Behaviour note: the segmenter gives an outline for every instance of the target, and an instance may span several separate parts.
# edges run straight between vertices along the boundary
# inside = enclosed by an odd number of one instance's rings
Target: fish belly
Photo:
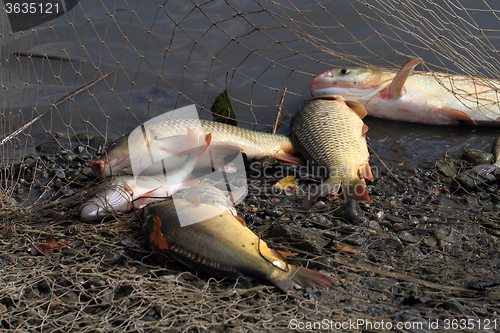
[[[403,89],[403,94],[399,97],[394,98],[389,92],[390,88],[390,82],[384,84],[384,88],[379,90],[369,101],[366,105],[367,112],[371,116],[394,120],[440,125],[455,125],[469,119],[479,124],[494,125],[500,123],[500,114],[495,87],[500,88],[500,85],[492,80],[488,85],[477,82],[468,77],[457,75],[448,75],[437,73],[433,74],[417,72],[408,77]]]

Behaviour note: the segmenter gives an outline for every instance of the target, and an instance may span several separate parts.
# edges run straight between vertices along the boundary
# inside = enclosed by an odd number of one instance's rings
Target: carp
[[[156,123],[137,129],[116,141],[101,158],[93,162],[92,168],[97,178],[102,179],[115,175],[128,175],[133,173],[131,160],[135,162],[149,164],[149,167],[141,165],[141,169],[147,170],[151,174],[157,174],[163,171],[178,168],[185,158],[187,149],[186,128],[190,127],[211,134],[211,146],[199,162],[197,168],[212,167],[217,170],[223,169],[227,172],[235,171],[224,160],[225,156],[240,152],[244,153],[250,159],[255,157],[260,158],[271,156],[287,162],[300,163],[300,159],[291,155],[297,152],[288,136],[254,131],[218,122],[194,119],[172,119]],[[167,163],[151,163],[151,156],[158,160],[167,158]]]
[[[288,264],[284,258],[292,254],[274,250],[268,247],[267,243],[260,238],[244,225],[244,221],[230,213],[229,210],[203,203],[197,195],[193,194],[186,199],[180,198],[163,202],[149,205],[143,209],[143,231],[149,242],[150,247],[162,255],[166,254],[189,267],[219,277],[229,277],[248,276],[268,280],[285,292],[295,292],[295,285],[323,288],[331,288],[334,284],[333,278],[321,273],[309,269]],[[186,226],[181,226],[178,218],[180,214],[191,217],[193,223]],[[226,205],[231,205],[229,200]]]
[[[342,185],[344,198],[351,198],[360,201],[370,201],[363,178],[372,181],[373,177],[369,163],[369,156],[365,134],[369,128],[361,121],[366,114],[365,109],[357,103],[345,100],[340,96],[320,96],[312,99],[294,114],[291,120],[292,141],[306,159],[313,161],[316,166],[326,167],[329,175],[327,180],[319,187],[319,191],[305,200],[301,205],[305,206],[310,205],[317,197],[331,194],[336,195]]]

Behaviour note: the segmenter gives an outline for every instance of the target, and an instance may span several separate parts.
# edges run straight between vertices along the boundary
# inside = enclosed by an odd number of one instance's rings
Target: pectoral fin
[[[246,223],[245,223],[244,219],[238,216],[235,216],[236,219],[245,227],[246,227]]]
[[[357,103],[352,101],[346,100],[345,102],[347,106],[348,106],[358,114],[361,119],[365,117],[367,114],[367,112],[363,106]]]
[[[153,138],[153,140],[149,141],[151,144],[159,146],[163,150],[173,155],[180,155],[189,153],[189,149],[188,136],[186,135],[175,135],[177,136],[172,136],[161,138]]]
[[[478,125],[477,124],[469,115],[462,111],[456,110],[457,109],[441,108],[443,109],[439,109],[446,114],[450,119],[459,121],[470,122],[474,124],[474,125]]]
[[[289,154],[285,153],[283,154],[272,155],[275,159],[290,163],[300,164],[304,164],[304,162],[299,158]]]
[[[407,62],[401,69],[397,74],[392,81],[390,85],[390,91],[392,95],[392,98],[397,98],[401,96],[403,91],[403,87],[409,75],[416,65],[418,65],[421,61],[418,57]]]

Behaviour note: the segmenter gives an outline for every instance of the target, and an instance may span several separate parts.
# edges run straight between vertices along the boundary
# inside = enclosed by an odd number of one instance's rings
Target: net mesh
[[[113,141],[154,116],[190,104],[197,104],[202,119],[211,119],[211,106],[216,96],[227,88],[240,126],[271,132],[280,102],[284,96],[278,132],[286,133],[290,115],[309,97],[308,83],[317,74],[335,65],[397,67],[413,57],[424,59],[423,70],[468,75],[496,89],[487,79],[500,77],[498,47],[500,2],[489,0],[397,1],[262,1],[82,1],[62,17],[20,32],[11,32],[4,3],[2,7],[1,56],[0,74],[2,87],[0,112],[2,215],[2,264],[4,272],[0,286],[0,325],[7,329],[55,331],[79,330],[134,331],[180,329],[252,331],[286,329],[293,318],[305,321],[360,319],[412,321],[466,317],[484,320],[498,311],[498,291],[476,299],[477,293],[463,286],[467,281],[482,278],[488,280],[475,289],[495,284],[497,215],[486,216],[490,221],[485,232],[476,216],[460,218],[444,214],[426,222],[432,236],[423,232],[420,241],[437,238],[439,243],[423,252],[402,245],[393,233],[417,229],[416,225],[389,233],[385,227],[338,225],[328,228],[330,233],[308,230],[321,236],[314,241],[290,236],[282,250],[298,251],[316,269],[333,270],[344,282],[332,291],[307,291],[305,299],[295,299],[261,283],[218,281],[203,275],[194,277],[172,261],[160,269],[153,255],[144,249],[135,214],[95,224],[81,223],[75,209],[88,189],[95,185],[89,161]],[[47,235],[69,241],[70,248],[49,257],[35,257],[26,253],[27,247],[44,242]],[[283,238],[275,229],[257,225],[256,230],[278,248]],[[426,210],[403,213],[404,219],[438,213],[439,207],[430,198]],[[372,214],[397,210],[393,204],[375,203],[364,210]],[[409,193],[407,188],[399,189],[387,177],[380,180],[402,196]],[[355,256],[337,249],[338,243],[360,248]],[[248,199],[245,207],[264,207],[263,201]],[[304,224],[316,226],[306,212],[301,212]],[[397,257],[405,248],[404,257],[416,259],[413,265]],[[331,221],[336,221],[331,210],[319,211]],[[314,243],[323,239],[323,250],[315,252]],[[471,234],[453,234],[460,225]],[[370,241],[368,235],[379,232],[381,239]],[[289,235],[301,234],[284,228]],[[423,304],[420,313],[413,306]]]

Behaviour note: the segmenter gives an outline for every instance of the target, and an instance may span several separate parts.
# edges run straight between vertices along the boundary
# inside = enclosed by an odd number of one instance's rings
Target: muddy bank
[[[311,209],[299,208],[302,196],[272,188],[282,175],[294,175],[299,181],[299,190],[315,182],[296,165],[282,164],[271,158],[248,165],[249,195],[237,209],[250,228],[277,249],[298,254],[290,263],[308,267],[336,277],[338,284],[331,290],[300,289],[297,298],[284,294],[267,282],[247,278],[218,280],[191,270],[172,260],[160,266],[155,255],[145,248],[146,240],[142,237],[139,220],[135,213],[110,218],[98,223],[85,223],[77,216],[77,205],[96,182],[87,168],[93,154],[81,149],[68,153],[57,151],[26,159],[24,164],[4,166],[3,172],[18,182],[2,195],[2,222],[0,265],[4,273],[0,286],[0,324],[3,329],[51,332],[67,331],[100,332],[107,331],[130,332],[288,331],[301,328],[305,331],[314,328],[377,331],[440,331],[450,329],[468,331],[489,328],[494,331],[499,307],[499,273],[500,197],[498,191],[499,180],[494,170],[473,169],[482,162],[455,155],[391,169],[378,168],[373,182],[366,186],[372,202],[319,201]],[[27,252],[28,248],[45,243],[47,237],[68,242],[67,246],[47,256],[34,256]],[[29,210],[16,204],[31,196],[41,198]]]

